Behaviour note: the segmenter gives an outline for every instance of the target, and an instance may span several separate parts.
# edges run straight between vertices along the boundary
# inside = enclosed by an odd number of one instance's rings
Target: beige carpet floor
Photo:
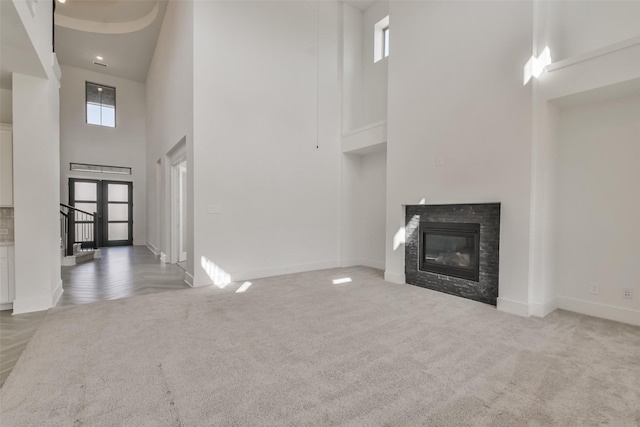
[[[87,305],[52,309],[39,327],[1,391],[1,426],[174,426],[327,425],[530,426],[640,425],[640,328],[557,310],[545,319],[521,318],[496,311],[494,307],[411,286],[386,283],[378,270],[358,267],[311,272],[257,280],[243,293],[234,292],[241,284],[233,284],[223,291],[212,288],[179,290]],[[350,276],[351,282],[334,285],[331,280]]]

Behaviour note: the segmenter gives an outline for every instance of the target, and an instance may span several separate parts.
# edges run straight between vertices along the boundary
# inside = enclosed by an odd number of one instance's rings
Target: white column
[[[59,227],[59,96],[57,81],[13,73],[14,185],[15,241],[15,287],[14,314],[44,310],[54,306],[62,292],[60,276]]]

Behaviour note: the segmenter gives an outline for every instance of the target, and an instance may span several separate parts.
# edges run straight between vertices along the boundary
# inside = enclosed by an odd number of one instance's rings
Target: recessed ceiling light
[[[64,3],[67,1],[65,0],[58,0],[59,3]]]
[[[101,56],[96,56],[96,59],[99,60],[103,60],[103,57]]]

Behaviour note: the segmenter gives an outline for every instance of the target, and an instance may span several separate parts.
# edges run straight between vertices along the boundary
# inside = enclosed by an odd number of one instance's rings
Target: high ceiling
[[[66,0],[66,3],[56,3],[55,22],[55,47],[58,60],[61,64],[86,69],[136,81],[145,82],[166,8],[166,0]],[[94,61],[107,64],[108,68],[93,64]]]
[[[156,0],[72,0],[66,2],[57,4],[56,9],[57,14],[82,20],[105,22],[124,22],[136,20],[149,14],[156,5]]]

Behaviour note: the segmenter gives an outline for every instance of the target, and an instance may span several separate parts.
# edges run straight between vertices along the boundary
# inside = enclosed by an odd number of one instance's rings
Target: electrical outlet
[[[590,293],[595,295],[599,294],[599,285],[597,284],[592,284],[590,288]]]
[[[631,288],[624,288],[623,291],[623,298],[626,299],[632,299],[633,297],[633,293]]]

